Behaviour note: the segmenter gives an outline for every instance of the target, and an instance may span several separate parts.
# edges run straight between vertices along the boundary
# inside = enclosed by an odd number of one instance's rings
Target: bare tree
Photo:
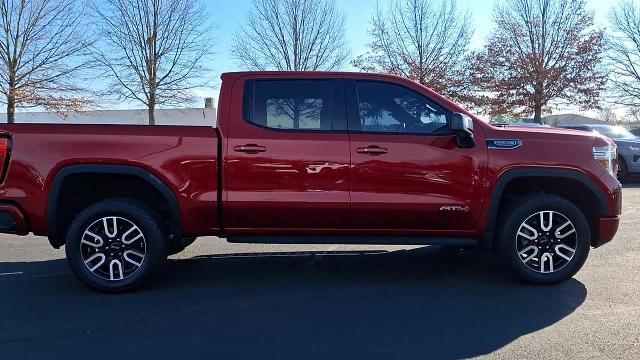
[[[625,120],[629,122],[640,123],[640,107],[631,107],[627,109],[625,116]]]
[[[86,9],[78,1],[70,0],[0,0],[0,25],[4,34],[0,35],[0,91],[5,98],[7,110],[7,123],[14,123],[16,107],[42,107],[64,116],[70,111],[79,111],[91,103],[85,95],[86,91],[79,83],[81,71],[88,66],[86,50],[91,41],[85,36],[86,28],[83,18]]]
[[[640,5],[630,1],[623,1],[613,9],[610,15],[610,21],[612,30],[609,53],[610,67],[610,86],[614,96],[614,102],[618,104],[633,107],[640,108]]]
[[[338,69],[344,64],[349,53],[345,40],[345,14],[337,9],[333,0],[254,0],[252,7],[246,14],[246,21],[239,31],[234,34],[234,43],[231,51],[233,56],[240,65],[249,70],[309,71],[323,70],[328,71]]]
[[[405,77],[427,86],[450,97],[462,100],[463,96],[467,89],[468,74],[465,60],[469,54],[469,45],[473,33],[470,13],[459,10],[455,0],[392,0],[386,9],[377,5],[371,21],[372,27],[370,33],[373,41],[368,44],[369,52],[357,58],[351,63],[362,71],[388,73]]]
[[[207,70],[204,63],[212,48],[210,36],[212,30],[205,7],[197,0],[105,0],[94,3],[92,7],[99,21],[99,29],[103,39],[93,50],[95,58],[111,81],[107,93],[116,96],[117,100],[140,102],[146,106],[150,125],[155,125],[155,110],[157,106],[167,106],[189,103],[194,100],[193,90],[205,84],[203,73]]]
[[[606,83],[606,75],[600,65],[604,56],[604,33],[593,26],[593,14],[586,9],[584,0],[505,0],[496,5],[494,13],[495,31],[491,34],[485,49],[477,55],[474,66],[475,82],[482,96],[478,97],[478,105],[489,107],[491,115],[509,112],[525,115],[533,113],[536,121],[540,122],[544,110],[552,103],[560,104],[567,103],[584,109],[595,108]]]
[[[611,123],[615,123],[618,121],[616,113],[612,108],[603,108],[598,111],[598,118],[603,121]]]

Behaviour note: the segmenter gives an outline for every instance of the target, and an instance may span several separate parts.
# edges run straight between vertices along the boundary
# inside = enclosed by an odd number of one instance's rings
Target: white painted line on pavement
[[[22,272],[9,272],[5,273],[0,273],[0,276],[4,276],[17,275],[21,275],[25,273]]]

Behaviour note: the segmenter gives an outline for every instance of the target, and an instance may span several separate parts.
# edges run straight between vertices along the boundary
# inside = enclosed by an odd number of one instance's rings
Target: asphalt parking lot
[[[173,358],[181,356],[204,358],[241,359],[263,358],[270,359],[405,359],[462,358],[482,356],[498,359],[591,359],[640,358],[640,184],[630,184],[624,189],[624,212],[619,234],[611,244],[593,251],[584,269],[571,281],[552,287],[525,286],[504,276],[488,254],[434,247],[424,248],[389,247],[233,245],[216,238],[201,239],[184,253],[170,259],[160,278],[138,293],[105,296],[87,289],[74,278],[66,264],[63,250],[51,250],[45,238],[0,236],[0,359],[84,358],[89,359],[144,357]]]

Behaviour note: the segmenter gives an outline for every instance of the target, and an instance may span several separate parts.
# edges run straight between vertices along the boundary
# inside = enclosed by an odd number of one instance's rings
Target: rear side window
[[[258,126],[283,130],[330,131],[335,129],[335,123],[337,111],[335,103],[335,82],[331,80],[249,80],[245,86],[244,107],[243,111],[245,120]]]
[[[405,87],[389,83],[369,81],[356,81],[356,87],[358,98],[358,105],[360,121],[360,131],[367,132],[400,133],[429,134],[445,134],[449,132],[447,124],[447,111],[421,94]]]

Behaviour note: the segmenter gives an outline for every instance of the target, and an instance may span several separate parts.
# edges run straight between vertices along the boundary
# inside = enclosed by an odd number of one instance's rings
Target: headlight
[[[608,146],[593,146],[593,156],[608,172],[614,176],[616,176],[617,168],[615,161],[617,158],[617,153],[616,148],[613,144]]]
[[[634,145],[629,145],[628,148],[631,151],[640,151],[640,146]]]

